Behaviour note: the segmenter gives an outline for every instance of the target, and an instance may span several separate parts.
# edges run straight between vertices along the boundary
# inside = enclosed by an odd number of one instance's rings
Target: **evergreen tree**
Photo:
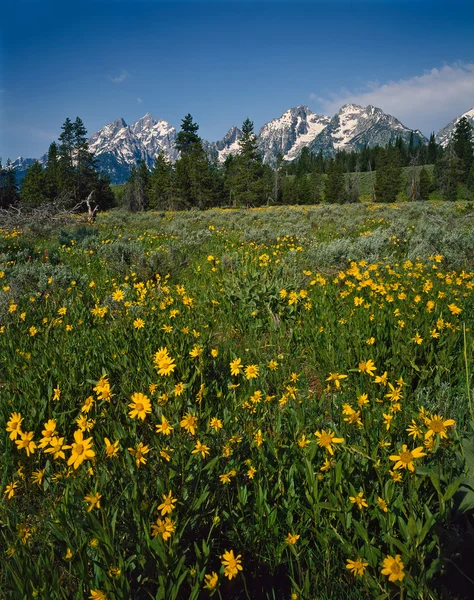
[[[75,185],[76,179],[73,161],[74,151],[74,124],[68,117],[61,128],[62,132],[59,137],[59,145],[58,149],[59,167],[60,192],[67,191],[75,196]]]
[[[474,161],[473,146],[472,127],[466,117],[462,117],[458,122],[454,130],[450,144],[460,162],[460,168],[462,172],[460,175],[460,181],[463,182],[465,181],[472,165]]]
[[[273,186],[273,203],[279,204],[281,200],[281,178],[283,159],[283,155],[280,153],[278,153],[274,167]]]
[[[8,159],[5,167],[3,169],[0,158],[0,208],[7,208],[18,203],[19,199],[18,188],[16,181],[16,176],[10,159]]]
[[[149,188],[150,173],[146,164],[144,161],[140,161],[138,166],[133,166],[126,184],[125,197],[125,201],[128,207],[131,212],[140,212],[146,210],[148,207],[148,197],[147,193]]]
[[[353,173],[347,172],[345,175],[345,193],[346,201],[350,203],[355,203],[359,202],[359,184],[360,180],[359,173]]]
[[[38,161],[35,161],[28,169],[21,184],[21,198],[24,203],[31,207],[37,207],[49,200],[48,191],[46,183],[46,174],[42,167]]]
[[[45,170],[45,179],[46,195],[50,201],[58,196],[61,184],[59,159],[58,154],[58,146],[56,142],[52,142],[49,147],[47,156],[47,160]]]
[[[176,147],[180,152],[180,157],[176,163],[175,167],[177,192],[182,201],[189,207],[196,206],[203,209],[209,204],[212,193],[212,172],[209,158],[203,148],[201,139],[197,134],[199,127],[192,119],[192,116],[188,113],[182,121],[181,131],[177,134],[176,143]]]
[[[375,202],[381,202],[392,203],[396,201],[397,195],[400,190],[402,181],[401,176],[401,160],[399,152],[397,148],[389,147],[386,149],[379,149],[376,165],[375,196]]]
[[[239,152],[235,157],[234,161],[233,176],[231,184],[236,202],[240,205],[254,206],[263,204],[266,200],[264,191],[263,178],[264,172],[262,155],[258,150],[256,137],[254,133],[254,129],[253,122],[247,118],[242,125],[242,136],[239,142]]]
[[[310,178],[311,188],[311,204],[319,204],[321,201],[321,186],[322,176],[318,169],[316,165],[313,168]]]
[[[344,175],[342,165],[338,164],[332,157],[327,164],[327,178],[325,182],[324,192],[325,202],[332,203],[344,203],[346,200]]]
[[[421,200],[425,201],[429,200],[429,196],[431,188],[431,179],[429,174],[425,167],[423,167],[420,172],[419,177],[419,195]]]
[[[291,205],[296,203],[296,197],[294,179],[292,176],[282,177],[281,184],[281,203],[284,205]]]
[[[76,173],[75,182],[75,195],[76,201],[86,198],[91,191],[95,188],[97,181],[96,165],[93,155],[89,150],[86,135],[87,131],[81,119],[77,116],[73,126],[73,148],[75,172]]]
[[[176,148],[180,153],[182,157],[193,152],[197,146],[201,144],[201,139],[198,135],[199,125],[193,122],[192,116],[188,113],[182,121],[181,130],[176,137]]]
[[[436,142],[435,135],[433,131],[430,136],[426,155],[428,165],[429,164],[435,164],[436,161],[438,156],[438,145]]]
[[[149,184],[148,195],[150,208],[162,210],[171,210],[171,206],[173,194],[173,170],[170,162],[162,150],[160,151],[156,158],[149,180]]]
[[[296,199],[296,204],[307,205],[311,204],[312,200],[312,192],[311,181],[309,177],[306,173],[302,173],[295,177]]]
[[[446,152],[444,152],[439,167],[438,183],[444,196],[444,199],[448,201],[457,201],[457,194],[458,184],[464,171],[464,165],[455,153],[453,145],[450,144]]]
[[[468,174],[468,176],[466,180],[466,185],[471,193],[474,194],[474,163],[473,163]]]

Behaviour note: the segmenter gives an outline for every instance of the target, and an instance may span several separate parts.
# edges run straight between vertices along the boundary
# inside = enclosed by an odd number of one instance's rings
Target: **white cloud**
[[[122,70],[120,74],[116,76],[109,76],[109,80],[113,83],[118,84],[123,82],[129,75],[128,71]]]
[[[406,126],[419,129],[428,134],[432,131],[436,131],[460,114],[474,106],[474,63],[455,63],[426,71],[421,75],[382,84],[378,82],[368,82],[363,89],[355,90],[343,89],[338,93],[323,97],[311,92],[310,99],[317,103],[322,112],[331,115],[337,112],[344,103],[355,103],[364,106],[371,104],[400,119]]]
[[[137,98],[137,103],[140,104],[144,101],[140,98]]]

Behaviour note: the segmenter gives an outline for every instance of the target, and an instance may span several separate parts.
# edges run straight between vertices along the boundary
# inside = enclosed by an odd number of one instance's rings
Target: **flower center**
[[[399,564],[397,562],[393,562],[391,566],[391,569],[392,573],[397,574],[399,574],[401,571]]]
[[[84,448],[83,444],[77,444],[75,450],[77,454],[82,454],[84,452]]]
[[[143,404],[141,403],[136,403],[135,408],[138,412],[140,412],[144,410]]]
[[[412,453],[409,451],[405,451],[407,452],[403,452],[400,456],[400,461],[404,463],[405,464],[409,464],[413,459],[414,458]]]
[[[322,434],[320,438],[320,445],[326,447],[331,445],[332,439],[330,435],[328,434]]]
[[[438,433],[442,432],[444,430],[444,426],[442,420],[438,419],[433,419],[430,424],[429,427],[433,432]]]

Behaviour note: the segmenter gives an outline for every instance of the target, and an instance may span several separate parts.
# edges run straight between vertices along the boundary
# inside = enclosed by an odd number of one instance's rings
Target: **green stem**
[[[470,376],[468,362],[467,351],[466,332],[465,321],[463,324],[463,330],[464,352],[465,369],[466,375],[466,384],[468,401],[471,420],[474,420],[474,417],[471,397],[470,382]]]

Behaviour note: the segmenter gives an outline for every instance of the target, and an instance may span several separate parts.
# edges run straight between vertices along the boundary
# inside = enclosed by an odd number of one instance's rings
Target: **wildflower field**
[[[474,550],[474,448],[472,395],[474,279],[474,207],[467,203],[408,203],[404,204],[296,207],[130,215],[119,211],[101,215],[94,226],[40,227],[0,233],[0,598],[19,599],[244,599],[473,598],[472,554]]]

